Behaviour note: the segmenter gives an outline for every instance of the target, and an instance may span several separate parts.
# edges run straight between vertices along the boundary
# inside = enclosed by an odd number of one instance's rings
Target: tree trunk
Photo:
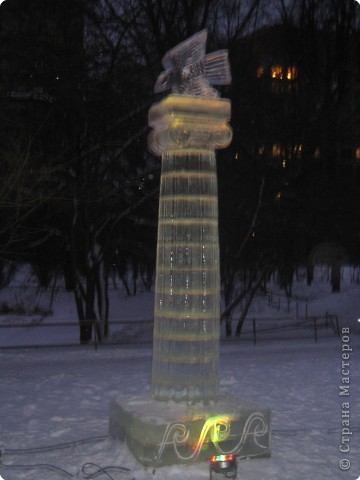
[[[85,306],[85,317],[87,322],[89,322],[90,336],[89,341],[91,340],[92,326],[95,325],[95,337],[96,335],[95,341],[100,341],[99,328],[94,308],[95,302],[96,293],[95,288],[95,274],[93,266],[88,266],[86,278]]]
[[[233,291],[234,283],[234,275],[233,270],[232,273],[228,272],[226,281],[224,281],[224,294],[225,308],[230,304]],[[226,337],[229,338],[232,336],[232,311],[227,312],[225,309],[225,314],[221,315],[221,322],[225,320],[225,327]]]
[[[86,344],[90,342],[92,335],[92,326],[87,324],[84,310],[83,305],[83,296],[82,291],[81,280],[77,278],[74,290],[74,295],[77,312],[79,322],[80,332],[80,344]]]
[[[100,258],[96,272],[96,290],[98,306],[99,320],[99,330],[98,334],[99,342],[102,342],[108,335],[108,303],[109,305],[108,296],[108,274],[105,269],[103,260]]]
[[[314,265],[312,263],[308,262],[307,265],[307,285],[310,286],[311,286],[313,280],[314,274]]]
[[[246,301],[245,307],[243,309],[236,328],[236,336],[240,336],[243,325],[247,315],[248,311],[256,292],[257,288],[258,287],[254,287],[250,293]]]
[[[340,262],[336,260],[332,262],[331,267],[331,279],[332,291],[333,293],[340,292],[341,282],[341,262]]]
[[[246,303],[238,322],[236,330],[236,336],[240,336],[243,325],[247,314],[254,297],[264,277],[266,270],[264,269],[256,281],[255,285],[251,288],[249,295],[247,298]]]

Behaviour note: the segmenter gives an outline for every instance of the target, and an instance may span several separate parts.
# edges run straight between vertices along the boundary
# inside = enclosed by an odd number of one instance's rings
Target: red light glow
[[[211,457],[211,463],[224,462],[230,462],[234,461],[234,456],[233,454],[229,454],[227,455],[219,455],[215,456],[215,455]]]

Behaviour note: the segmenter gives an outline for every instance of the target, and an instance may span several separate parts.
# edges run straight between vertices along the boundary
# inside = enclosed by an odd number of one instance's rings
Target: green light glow
[[[218,452],[223,453],[219,445],[222,442],[228,439],[230,432],[231,417],[224,415],[218,415],[208,418],[205,422],[202,428],[198,439],[196,443],[190,443],[189,440],[190,432],[184,424],[180,423],[170,424],[166,430],[156,458],[160,459],[166,446],[172,438],[174,442],[174,448],[178,458],[184,461],[191,461],[195,459],[199,456],[200,452],[208,448],[209,440],[215,447]],[[190,445],[191,449],[191,453],[188,455],[184,455],[183,451],[178,448],[179,446]],[[195,417],[192,421],[196,421]]]

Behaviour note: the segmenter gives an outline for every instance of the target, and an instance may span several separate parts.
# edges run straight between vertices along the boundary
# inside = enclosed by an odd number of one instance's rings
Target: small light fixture
[[[210,480],[214,480],[216,478],[216,474],[220,474],[228,479],[236,479],[237,475],[237,463],[235,455],[231,454],[224,455],[213,455],[210,460]]]

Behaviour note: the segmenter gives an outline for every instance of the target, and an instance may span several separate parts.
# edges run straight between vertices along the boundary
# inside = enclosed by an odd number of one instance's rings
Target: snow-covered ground
[[[294,294],[309,301],[290,302],[289,308],[284,297],[257,299],[249,313],[247,328],[250,332],[253,318],[261,325],[268,320],[275,326],[303,316],[307,303],[307,315],[324,315],[326,311],[339,316],[341,335],[338,339],[331,330],[320,329],[317,344],[309,327],[296,330],[283,329],[259,332],[257,345],[253,344],[250,333],[241,339],[221,342],[221,391],[270,408],[272,412],[272,457],[265,459],[239,460],[238,480],[299,480],[358,479],[360,475],[360,382],[359,351],[360,286],[352,281],[349,272],[344,274],[341,294],[331,294],[329,285],[320,276],[310,289],[302,279],[294,288]],[[43,480],[67,478],[130,479],[142,480],[189,479],[209,479],[208,463],[185,466],[162,467],[154,471],[138,464],[123,443],[108,439],[109,401],[119,393],[132,395],[149,393],[152,349],[150,343],[99,346],[96,351],[93,346],[85,347],[0,348],[0,475],[5,480]],[[33,344],[77,342],[78,329],[41,327],[0,329],[0,347]],[[111,318],[131,320],[152,319],[153,295],[145,293],[128,299],[113,290]],[[54,299],[52,316],[44,320],[34,315],[26,318],[12,315],[0,316],[1,323],[76,321],[73,301],[67,292],[59,290]],[[22,286],[25,302],[49,302],[44,293],[35,299],[30,287]],[[11,295],[20,296],[19,289],[0,291],[0,301],[12,302]],[[118,326],[112,326],[112,338],[119,338]],[[134,326],[134,334],[139,336],[141,328]]]

